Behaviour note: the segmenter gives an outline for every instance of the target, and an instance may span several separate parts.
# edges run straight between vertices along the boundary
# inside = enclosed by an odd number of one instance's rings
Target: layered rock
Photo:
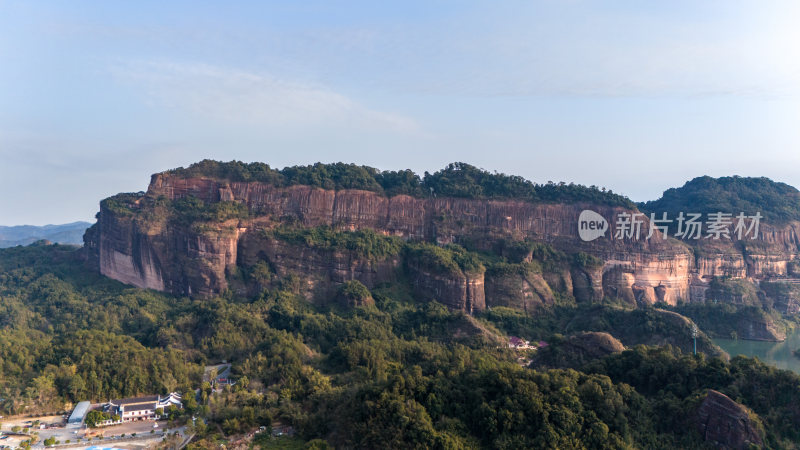
[[[737,334],[739,338],[750,340],[756,340],[774,342],[783,342],[786,338],[786,333],[783,327],[777,324],[770,318],[765,318],[762,320],[742,320],[737,326]]]
[[[454,272],[444,272],[435,271],[412,259],[407,262],[408,273],[416,296],[421,299],[439,301],[451,309],[462,310],[469,313],[482,311],[486,308],[484,285],[484,273]]]
[[[375,303],[374,299],[366,286],[362,283],[356,280],[350,280],[341,285],[339,289],[336,298],[342,307],[349,308],[373,306]]]
[[[760,287],[767,297],[773,302],[772,306],[784,314],[797,314],[800,310],[800,283],[796,282],[776,281],[778,282],[761,282]]]
[[[410,239],[431,241],[443,244],[454,242],[467,235],[496,233],[544,241],[569,251],[586,251],[608,261],[604,270],[623,268],[634,274],[633,284],[643,291],[647,302],[662,300],[672,304],[689,296],[688,286],[690,253],[686,246],[671,240],[661,240],[657,231],[655,240],[610,240],[610,235],[614,233],[613,224],[608,236],[587,244],[578,239],[577,222],[581,210],[591,208],[609,219],[625,209],[593,205],[536,204],[511,200],[482,200],[455,198],[417,198],[401,195],[388,198],[375,192],[352,190],[331,191],[307,186],[276,187],[268,183],[250,182],[227,182],[204,178],[183,178],[167,174],[156,174],[153,178],[147,194],[153,197],[163,196],[173,200],[193,195],[207,202],[230,200],[245,203],[252,212],[277,219],[290,217],[305,226],[329,225],[345,229],[369,228]],[[600,276],[582,277],[591,281],[592,298],[600,295]]]
[[[322,249],[289,243],[271,236],[261,228],[247,230],[239,239],[239,265],[243,267],[253,266],[262,261],[266,262],[279,278],[294,274],[302,274],[303,282],[300,288],[302,293],[308,300],[322,301],[335,297],[339,286],[348,281],[357,280],[370,289],[381,283],[397,280],[402,258],[398,255],[381,259],[369,258],[345,249]]]
[[[102,205],[98,221],[85,237],[87,249],[93,253],[96,266],[103,275],[138,287],[206,298],[217,294],[227,289],[227,273],[236,265],[239,237],[242,230],[236,221],[230,221],[200,228],[188,227],[177,227],[167,221],[164,216],[153,214],[140,217],[135,214],[113,211]]]
[[[342,230],[373,229],[381,233],[416,240],[445,244],[477,237],[524,239],[545,242],[567,253],[585,252],[603,260],[599,267],[568,269],[536,275],[495,276],[479,274],[436,274],[410,263],[407,267],[418,294],[426,298],[437,297],[453,308],[475,311],[490,305],[502,305],[526,309],[553,302],[553,291],[563,292],[581,301],[598,301],[605,295],[623,298],[633,304],[669,303],[704,299],[709,280],[716,276],[760,278],[788,275],[797,250],[797,223],[779,227],[762,224],[759,245],[749,245],[744,251],[737,242],[708,245],[697,251],[673,239],[664,239],[657,230],[650,239],[617,239],[614,218],[620,213],[633,212],[624,208],[587,204],[549,204],[510,200],[488,200],[457,198],[418,198],[402,195],[390,197],[374,192],[350,189],[335,191],[300,185],[285,187],[259,182],[231,182],[203,177],[188,178],[166,173],[154,175],[145,197],[151,204],[194,196],[208,203],[224,201],[245,204],[250,212],[250,219],[181,227],[152,217],[152,206],[139,206],[139,200],[130,203],[130,212],[102,207],[96,227],[87,236],[86,245],[94,254],[100,271],[109,277],[141,287],[206,298],[229,288],[225,277],[239,265],[247,265],[260,258],[269,262],[280,277],[292,272],[308,275],[303,291],[309,298],[321,298],[334,294],[336,285],[355,278],[368,286],[391,279],[393,271],[403,264],[399,259],[376,263],[345,252],[320,252],[254,238],[256,230],[287,220],[306,227],[326,225]],[[578,237],[578,216],[588,208],[609,220],[609,230],[603,237],[587,243]],[[647,233],[648,221],[644,219],[643,232]]]
[[[485,277],[485,295],[487,307],[500,306],[515,308],[530,313],[545,305],[552,305],[555,300],[552,290],[541,274],[530,271],[522,273],[515,272],[511,273],[488,273]]]

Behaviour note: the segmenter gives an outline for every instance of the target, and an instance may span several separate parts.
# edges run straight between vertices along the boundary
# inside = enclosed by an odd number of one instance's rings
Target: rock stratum
[[[614,239],[617,225],[610,219],[621,213],[635,213],[636,209],[587,202],[549,203],[509,199],[481,199],[452,197],[395,195],[357,189],[327,189],[305,185],[281,186],[261,181],[234,181],[204,176],[188,176],[167,172],[154,175],[145,193],[118,195],[102,202],[97,222],[85,235],[85,245],[97,269],[106,276],[138,287],[203,298],[214,296],[230,288],[249,289],[234,279],[242,271],[263,263],[275,279],[294,273],[302,278],[300,289],[311,300],[322,301],[335,295],[338,285],[356,279],[369,288],[403,277],[409,281],[420,299],[437,299],[451,308],[472,312],[492,306],[507,306],[529,311],[556,301],[559,296],[572,296],[578,301],[597,301],[608,295],[635,304],[705,301],[710,282],[717,276],[758,281],[791,278],[798,251],[799,222],[791,221],[781,224],[761,223],[758,239],[747,241],[704,241],[692,246],[656,232],[650,239]],[[592,255],[593,264],[548,264],[530,271],[457,270],[444,273],[433,271],[403,253],[366,256],[345,248],[318,248],[271,237],[269,231],[286,224],[306,228],[325,226],[338,231],[374,230],[378,234],[408,241],[464,245],[475,251],[496,251],[500,242],[526,242],[542,243],[568,255]],[[593,210],[609,220],[607,234],[589,243],[579,239],[578,219],[583,210]],[[216,216],[185,213],[174,205],[189,198],[207,208],[217,205]],[[534,253],[521,256],[523,262],[535,259]],[[222,207],[236,211],[234,215],[221,213]]]

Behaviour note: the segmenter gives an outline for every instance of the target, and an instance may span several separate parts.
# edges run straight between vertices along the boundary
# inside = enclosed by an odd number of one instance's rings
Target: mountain
[[[276,280],[293,272],[313,280],[306,288],[308,299],[325,302],[341,283],[355,278],[369,287],[388,281],[402,268],[421,295],[436,295],[446,305],[470,311],[503,304],[553,303],[554,291],[588,301],[601,300],[606,288],[633,303],[662,301],[673,304],[690,295],[688,280],[691,252],[679,242],[656,239],[645,241],[601,239],[584,243],[576,237],[580,211],[590,207],[607,217],[636,208],[628,199],[599,189],[570,184],[537,185],[518,177],[490,173],[459,162],[419,180],[405,172],[383,172],[352,165],[315,165],[274,171],[267,166],[204,162],[198,165],[154,175],[146,193],[117,195],[102,201],[98,222],[86,235],[86,245],[102,274],[133,285],[194,297],[212,297],[234,286],[230,273],[249,273],[260,263],[269,267]],[[299,233],[333,234],[329,239],[344,240],[352,232],[375,233],[362,238],[389,242],[391,236],[402,241],[393,255],[362,255],[357,249],[307,245],[314,238],[286,239]],[[463,261],[481,254],[499,255],[471,268],[453,265],[453,259]],[[406,174],[402,191],[414,194],[392,194],[399,184],[384,182],[399,173]],[[539,247],[551,249],[540,253],[551,256],[548,261],[536,261]],[[518,264],[510,273],[498,264]],[[616,262],[604,271],[603,260]],[[543,263],[547,270],[528,269]]]
[[[502,306],[472,316],[435,302],[420,301],[399,281],[369,290],[356,282],[344,283],[338,296],[347,301],[315,306],[298,294],[299,280],[287,279],[250,297],[231,292],[209,299],[191,299],[127,286],[96,273],[81,263],[87,250],[71,246],[41,245],[0,249],[0,414],[37,420],[39,415],[68,410],[81,401],[105,403],[109,399],[178,391],[183,393],[184,409],[168,411],[171,428],[187,426],[195,437],[190,448],[245,447],[241,439],[253,439],[254,448],[440,448],[490,449],[499,448],[710,448],[720,442],[733,444],[726,448],[748,448],[748,442],[763,443],[764,448],[791,448],[800,438],[800,375],[772,368],[754,358],[718,358],[702,332],[698,340],[699,356],[680,349],[680,341],[690,342],[686,318],[654,308],[624,308],[612,305],[553,305],[531,314]],[[232,364],[226,376],[236,384],[212,387],[204,376],[220,360]],[[503,341],[512,333],[534,343],[539,350],[513,350]],[[293,430],[294,437],[255,433],[261,427]],[[363,254],[393,253],[391,247],[362,247]],[[351,247],[356,241],[323,240],[332,247]],[[106,441],[128,429],[103,428]],[[458,256],[453,262],[463,271],[475,267]],[[75,434],[73,445],[89,446],[87,439]],[[250,274],[268,284],[267,270]],[[527,360],[539,352],[543,358],[528,367]],[[11,434],[13,424],[4,420],[2,432]],[[308,234],[309,242],[322,242],[321,237]]]
[[[696,179],[679,189],[667,191],[661,201],[640,205],[643,211],[669,206],[666,212],[744,208],[761,204],[765,217],[783,217],[780,221],[763,220],[756,236],[726,239],[678,240],[657,230],[646,240],[650,220],[627,198],[593,187],[565,183],[540,185],[515,176],[487,172],[464,163],[452,163],[440,171],[420,177],[410,171],[391,172],[343,163],[290,167],[278,171],[263,163],[205,162],[153,175],[146,192],[115,195],[102,201],[97,223],[84,236],[89,259],[100,273],[130,285],[199,298],[210,298],[230,290],[246,295],[277,286],[293,275],[301,280],[300,291],[311,302],[322,304],[334,301],[342,284],[355,280],[369,288],[403,280],[418,298],[442,302],[450,308],[472,314],[500,305],[532,312],[560,301],[594,303],[610,299],[629,305],[665,305],[707,321],[708,311],[681,305],[710,303],[769,308],[768,314],[745,313],[726,327],[713,327],[719,337],[735,334],[744,339],[783,340],[785,335],[779,313],[794,314],[800,310],[800,292],[796,278],[800,223],[790,207],[796,189],[764,179]],[[579,237],[578,222],[587,209],[609,223],[607,233],[588,242]],[[618,236],[622,228],[614,217],[641,215],[643,236]],[[735,193],[722,200],[721,188],[743,193],[740,199]]]
[[[71,223],[58,225],[33,226],[29,225],[13,226],[0,226],[0,248],[12,247],[19,245],[27,245],[40,240],[45,240],[56,243],[71,245],[83,245],[83,233],[93,224],[79,221]]]
[[[698,244],[655,233],[650,240],[616,235],[621,228],[615,218],[643,214],[630,200],[597,188],[566,184],[542,184],[457,163],[421,177],[409,171],[388,172],[350,164],[319,164],[275,170],[264,164],[206,162],[154,175],[146,192],[121,194],[102,200],[97,223],[86,231],[84,247],[39,244],[0,249],[0,415],[62,411],[79,402],[180,391],[186,408],[168,412],[172,424],[191,427],[194,448],[282,445],[309,448],[704,448],[724,443],[729,448],[794,448],[800,439],[800,376],[743,356],[728,358],[709,335],[780,340],[784,324],[798,324],[794,229],[796,218],[764,222],[755,239]],[[203,381],[204,365],[230,362],[229,378],[237,383],[217,390]],[[258,428],[289,430],[287,437],[253,432]],[[532,345],[510,348],[508,343],[525,341]],[[580,230],[593,231],[585,241]]]
[[[680,212],[691,213],[706,213],[725,212],[736,214],[743,212],[750,214],[761,213],[766,221],[774,223],[783,223],[800,219],[800,191],[787,184],[773,181],[764,177],[742,177],[736,176],[715,178],[707,176],[701,176],[688,181],[682,187],[667,189],[659,199],[638,204],[642,211],[660,213],[665,212],[674,217]]]

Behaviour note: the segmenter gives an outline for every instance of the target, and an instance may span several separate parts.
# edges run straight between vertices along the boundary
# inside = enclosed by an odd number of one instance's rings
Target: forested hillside
[[[425,172],[422,178],[411,170],[383,171],[370,167],[344,163],[325,164],[321,163],[305,166],[293,166],[278,170],[264,163],[245,163],[238,161],[223,162],[205,160],[186,167],[172,170],[166,173],[183,177],[208,177],[231,181],[258,181],[280,186],[305,185],[329,189],[358,189],[383,193],[389,196],[403,194],[418,197],[425,197],[433,195],[463,198],[486,199],[517,199],[535,202],[560,202],[564,203],[583,202],[631,207],[633,203],[623,196],[601,188],[571,183],[553,183],[537,184],[518,176],[489,172],[463,162],[451,163],[443,169],[432,173]]]
[[[701,176],[688,181],[681,187],[667,189],[659,199],[639,204],[641,210],[660,214],[666,211],[670,217],[676,217],[680,212],[705,214],[720,212],[736,215],[743,212],[747,215],[753,215],[760,212],[767,222],[779,222],[800,219],[800,192],[792,186],[763,177],[740,177],[736,176],[715,178],[707,176]]]
[[[97,275],[84,267],[82,251],[54,244],[0,250],[0,392],[2,415],[63,410],[80,399],[104,400],[110,397],[202,388],[197,402],[189,401],[187,411],[201,418],[193,448],[214,447],[221,439],[278,422],[296,427],[298,440],[345,448],[407,447],[421,448],[703,448],[703,440],[693,421],[694,414],[707,389],[719,390],[752,410],[768,447],[789,449],[797,439],[800,377],[748,359],[726,360],[711,356],[686,354],[676,346],[646,347],[651,335],[682,333],[671,317],[654,309],[634,310],[612,305],[554,305],[533,316],[500,306],[473,318],[435,302],[417,303],[403,283],[382,285],[369,290],[362,285],[346,285],[344,295],[369,302],[314,306],[299,296],[299,279],[290,276],[251,297],[231,293],[209,300],[192,300],[131,288]],[[595,361],[562,349],[563,333],[577,333],[585,328],[615,334],[629,349]],[[528,363],[528,353],[507,349],[505,335],[550,343],[552,351],[561,351],[559,362],[575,358],[577,370]],[[213,395],[201,379],[203,364],[231,360],[237,385]],[[347,241],[331,241],[327,236],[286,236],[287,239],[313,239],[326,245],[347,245]]]

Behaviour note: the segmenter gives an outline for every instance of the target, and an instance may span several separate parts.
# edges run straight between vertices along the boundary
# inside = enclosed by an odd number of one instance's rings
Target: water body
[[[800,349],[800,327],[788,334],[786,340],[782,342],[769,342],[746,340],[740,339],[736,340],[728,339],[713,339],[714,342],[733,357],[739,355],[743,355],[751,357],[757,357],[762,361],[777,368],[790,370],[800,374],[800,359],[792,354],[792,350]]]

